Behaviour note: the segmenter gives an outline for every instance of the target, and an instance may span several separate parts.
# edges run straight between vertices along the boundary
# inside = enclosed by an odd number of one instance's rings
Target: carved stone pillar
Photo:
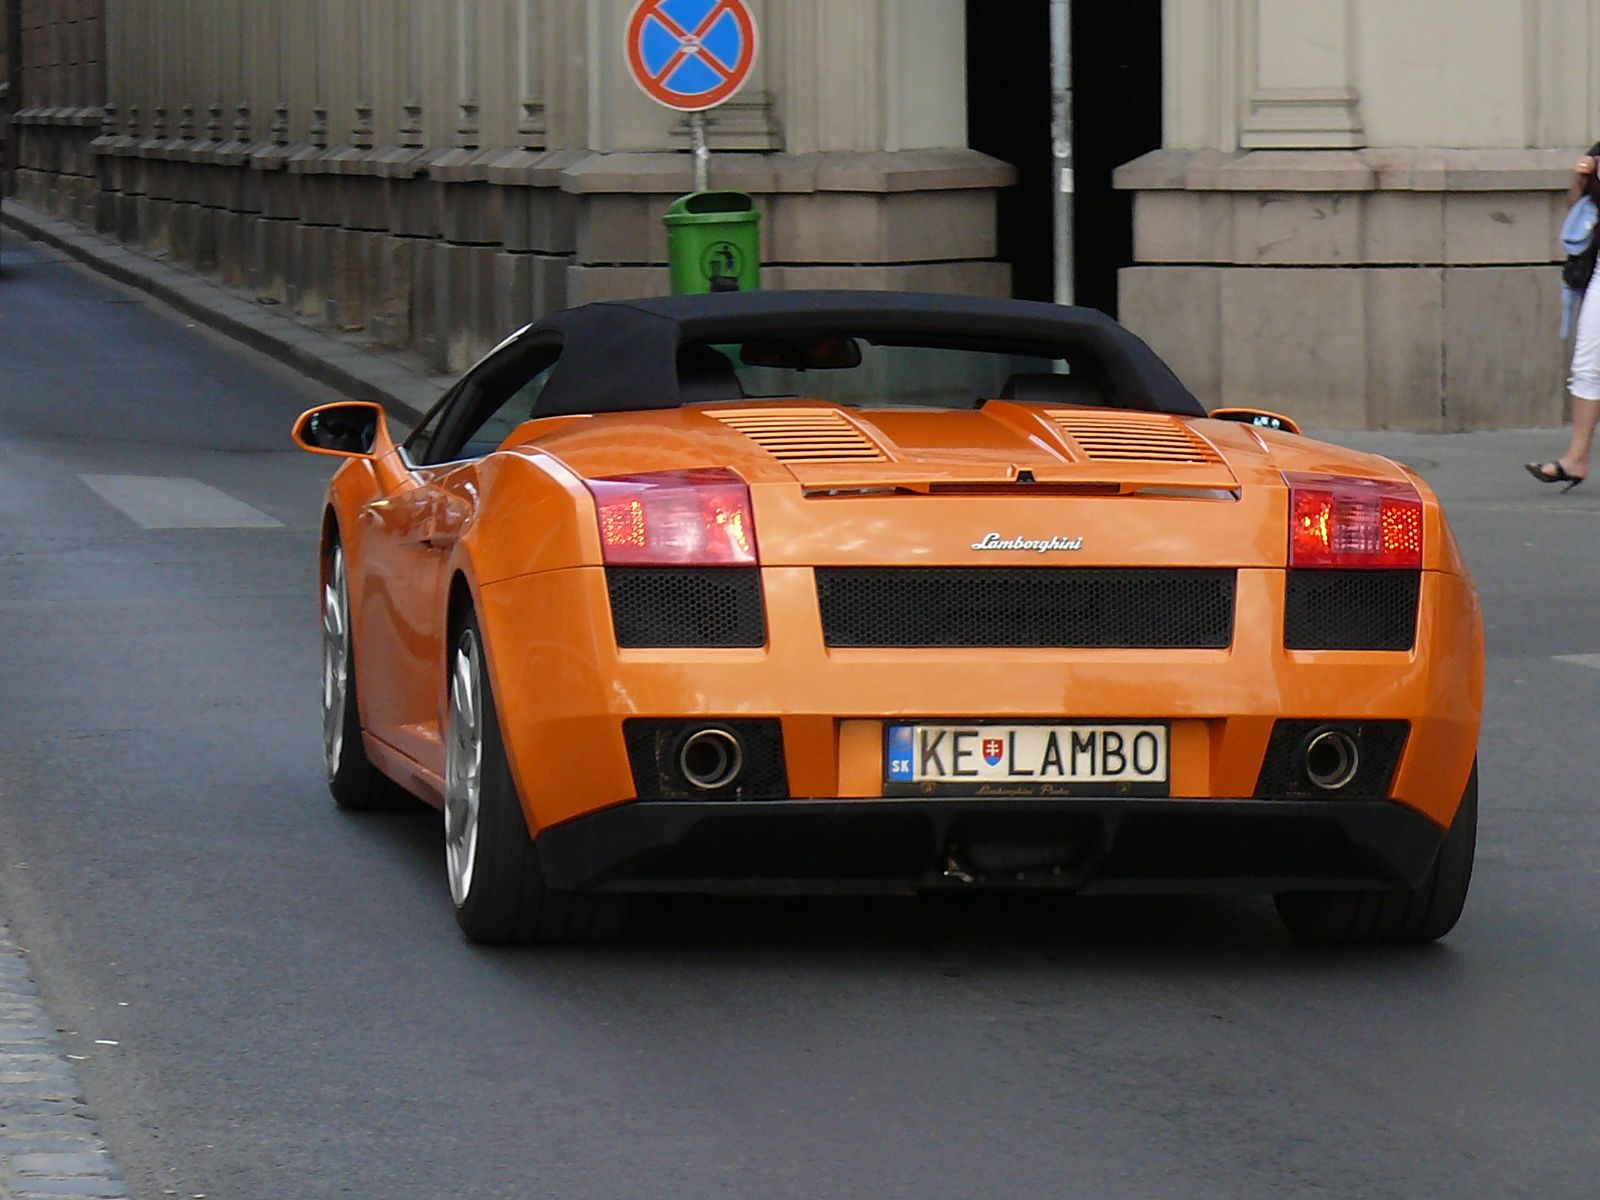
[[[371,149],[374,138],[374,111],[372,98],[375,88],[373,56],[368,16],[364,5],[357,5],[354,10],[357,95],[350,138],[351,146],[362,149]]]
[[[422,16],[420,6],[412,3],[407,10],[404,51],[405,67],[404,96],[401,102],[402,117],[397,130],[399,146],[411,149],[422,148],[425,143],[422,66],[421,62]]]
[[[478,86],[478,12],[475,0],[458,0],[456,11],[456,24],[458,115],[454,144],[459,149],[477,149],[480,145],[481,131]]]
[[[328,14],[319,6],[314,12],[317,33],[310,51],[313,61],[313,74],[315,89],[308,135],[310,143],[319,148],[326,148],[328,144],[329,126],[329,74],[330,66],[323,23],[328,19]]]
[[[516,10],[518,92],[520,115],[517,127],[517,142],[524,149],[537,149],[545,146],[545,114],[540,85],[538,65],[539,46],[536,30],[538,18],[535,0],[521,0]]]

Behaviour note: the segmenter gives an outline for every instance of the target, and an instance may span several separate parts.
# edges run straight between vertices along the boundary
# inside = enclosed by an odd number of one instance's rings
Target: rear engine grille
[[[842,413],[829,409],[801,410],[764,409],[747,411],[718,411],[705,414],[743,433],[777,459],[788,462],[829,461],[885,461],[886,456],[875,443]]]
[[[789,794],[781,726],[777,719],[701,719],[687,720],[631,719],[624,721],[624,736],[638,799],[706,800],[787,799]],[[693,732],[713,726],[736,736],[743,752],[743,769],[727,786],[709,791],[692,788],[683,777],[677,761],[684,742]]]
[[[1080,568],[818,568],[816,578],[826,643],[836,647],[907,647],[1226,648],[1232,641],[1236,578],[1234,570]]]
[[[1300,650],[1410,650],[1415,642],[1421,572],[1380,570],[1290,570],[1287,576],[1284,637],[1285,648]]]
[[[1409,733],[1409,722],[1401,720],[1377,720],[1358,722],[1311,720],[1277,720],[1274,725],[1254,794],[1256,798],[1327,798],[1330,794],[1311,785],[1299,769],[1298,750],[1314,731],[1325,728],[1336,728],[1347,733],[1354,739],[1359,751],[1359,766],[1355,775],[1347,785],[1334,793],[1339,799],[1368,800],[1385,799]]]
[[[1151,461],[1200,464],[1215,464],[1222,461],[1216,450],[1179,420],[1169,415],[1131,412],[1104,412],[1089,410],[1051,410],[1048,415],[1090,461]]]
[[[611,567],[605,571],[617,646],[627,648],[762,647],[766,638],[759,567],[668,568],[664,567]]]

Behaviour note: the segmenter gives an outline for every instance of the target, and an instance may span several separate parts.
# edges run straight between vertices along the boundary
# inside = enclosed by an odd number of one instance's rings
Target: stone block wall
[[[693,186],[688,155],[673,152],[603,154],[584,151],[374,149],[102,134],[84,121],[76,125],[24,125],[24,164],[18,173],[20,199],[30,204],[338,330],[362,333],[384,348],[417,350],[440,372],[461,370],[511,331],[542,315],[574,303],[668,292],[664,213],[671,200]],[[1012,181],[1012,168],[969,150],[863,154],[726,154],[714,158],[713,184],[750,191],[762,212],[763,286],[916,289],[1007,295],[1010,269],[993,260],[995,192]]]
[[[1281,410],[1317,428],[1389,428],[1428,431],[1549,426],[1564,420],[1565,351],[1559,336],[1561,299],[1558,240],[1572,155],[1566,150],[1168,151],[1154,152],[1119,170],[1117,186],[1135,191],[1135,264],[1121,275],[1121,319],[1159,350],[1207,405],[1249,405]]]

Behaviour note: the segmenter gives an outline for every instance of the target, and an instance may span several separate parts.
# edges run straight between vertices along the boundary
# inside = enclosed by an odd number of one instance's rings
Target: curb
[[[365,348],[360,342],[340,338],[294,319],[276,307],[262,306],[219,284],[8,199],[0,210],[0,222],[24,235],[59,250],[117,282],[148,293],[182,313],[353,399],[375,401],[416,420],[431,407],[454,377],[436,377]]]
[[[13,942],[6,927],[0,923],[0,1200],[61,1200],[62,1196],[91,1197],[101,1200],[127,1200],[128,1190],[84,1102],[81,1086],[37,994],[23,951]]]

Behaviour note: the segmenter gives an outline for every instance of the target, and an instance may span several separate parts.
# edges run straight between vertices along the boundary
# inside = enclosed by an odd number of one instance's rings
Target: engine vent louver
[[[1099,412],[1079,410],[1051,410],[1046,414],[1087,459],[1094,461],[1126,461],[1215,464],[1223,460],[1211,445],[1176,418],[1164,414],[1132,412]]]
[[[886,461],[887,457],[875,443],[842,413],[829,409],[763,409],[709,412],[705,414],[727,425],[753,440],[775,458],[788,462],[857,461]]]

